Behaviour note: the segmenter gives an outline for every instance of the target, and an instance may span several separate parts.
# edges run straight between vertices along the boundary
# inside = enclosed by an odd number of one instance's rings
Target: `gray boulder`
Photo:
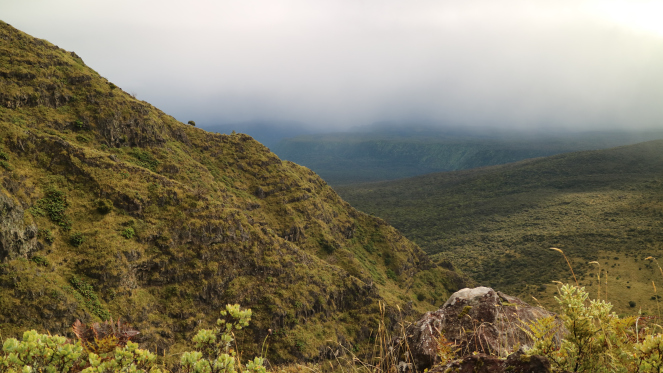
[[[458,356],[465,356],[467,360],[465,364],[471,364],[475,360],[480,360],[489,365],[495,360],[504,362],[504,358],[523,348],[528,349],[534,343],[523,329],[527,329],[527,324],[537,319],[555,315],[542,308],[532,306],[517,298],[486,287],[478,287],[472,289],[466,288],[454,293],[439,310],[427,313],[407,330],[407,341],[397,341],[398,345],[407,347],[410,360],[415,362],[418,371],[422,371],[438,363],[437,350],[437,340],[442,332],[447,341],[454,344]],[[564,333],[561,326],[555,338],[559,341]]]

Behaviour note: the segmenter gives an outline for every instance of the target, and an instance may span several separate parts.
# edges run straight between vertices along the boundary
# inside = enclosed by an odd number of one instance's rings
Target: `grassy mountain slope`
[[[280,157],[311,168],[332,185],[337,185],[404,178],[435,172],[459,170],[514,162],[525,159],[552,155],[566,152],[614,147],[663,137],[663,132],[636,133],[620,132],[597,132],[572,134],[520,133],[515,131],[467,132],[437,130],[400,132],[376,129],[375,132],[301,136],[284,140],[270,148]]]
[[[360,210],[382,217],[433,256],[446,258],[480,283],[528,298],[530,294],[538,299],[549,302],[554,289],[550,281],[574,281],[564,259],[549,247],[560,247],[572,261],[580,283],[587,286],[592,294],[597,294],[597,266],[586,262],[598,260],[601,266],[603,284],[607,270],[608,297],[620,312],[636,312],[628,305],[629,300],[650,313],[658,313],[651,280],[662,283],[663,279],[656,265],[642,259],[649,256],[659,257],[663,251],[663,141],[659,140],[612,149],[571,153],[498,166],[446,173],[440,173],[400,180],[336,188],[340,195]]]
[[[145,345],[169,353],[178,351],[197,329],[213,324],[225,303],[239,303],[254,310],[254,321],[243,337],[249,348],[257,352],[270,327],[273,331],[267,356],[274,361],[325,357],[327,345],[353,347],[368,339],[379,312],[378,302],[387,303],[392,324],[397,318],[396,306],[411,315],[432,309],[463,283],[460,277],[430,261],[423,251],[381,220],[354,210],[311,170],[280,159],[246,134],[217,135],[179,122],[145,102],[137,100],[86,66],[77,55],[25,34],[0,21],[0,332],[5,339],[29,328],[70,335],[70,326],[76,318],[88,321],[120,316],[140,329]]]

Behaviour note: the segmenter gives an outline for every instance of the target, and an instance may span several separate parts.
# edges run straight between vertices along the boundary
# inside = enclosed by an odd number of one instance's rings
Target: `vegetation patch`
[[[66,286],[65,289],[72,293],[78,302],[87,308],[90,312],[104,321],[110,319],[110,312],[103,307],[97,295],[94,291],[94,286],[75,276],[70,279],[71,286]]]
[[[132,162],[140,166],[148,169],[152,171],[152,172],[156,172],[158,167],[160,163],[152,154],[146,151],[139,148],[133,148],[129,154],[134,158]]]
[[[41,216],[46,216],[50,218],[50,220],[57,224],[65,230],[70,230],[72,227],[72,222],[70,218],[66,213],[66,210],[68,206],[67,198],[64,192],[59,190],[54,187],[48,187],[43,198],[39,199],[31,209],[30,209],[33,214]]]

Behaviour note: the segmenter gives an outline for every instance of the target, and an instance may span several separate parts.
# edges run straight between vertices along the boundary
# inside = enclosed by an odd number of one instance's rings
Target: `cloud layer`
[[[577,128],[649,128],[663,126],[663,30],[655,30],[645,17],[662,10],[647,2],[556,0],[527,1],[337,0],[252,0],[232,1],[116,0],[110,3],[85,0],[23,0],[0,6],[3,20],[24,31],[78,53],[86,63],[113,82],[184,121],[192,119],[201,124],[259,120],[296,121],[333,130],[380,121],[420,121],[474,125]]]

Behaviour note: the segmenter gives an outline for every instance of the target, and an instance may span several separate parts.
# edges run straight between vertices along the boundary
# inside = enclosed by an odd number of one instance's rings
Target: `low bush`
[[[108,322],[97,323],[87,326],[78,321],[72,326],[78,340],[72,343],[64,337],[41,334],[34,330],[25,332],[21,341],[11,337],[5,341],[0,359],[0,373],[65,372],[69,373],[140,372],[161,373],[162,369],[158,365],[157,356],[149,351],[138,348],[138,344],[131,341],[140,333],[127,325],[120,322],[114,323],[112,319]],[[221,311],[222,318],[217,320],[217,328],[212,330],[201,329],[192,340],[197,350],[183,353],[178,365],[169,370],[189,373],[266,373],[263,357],[256,357],[243,364],[234,348],[234,333],[249,325],[252,313],[250,309],[241,310],[239,305],[227,305],[225,310]]]
[[[533,348],[528,351],[528,355],[544,355],[552,362],[554,372],[663,372],[663,336],[660,331],[660,326],[652,324],[647,325],[644,320],[633,316],[621,318],[611,311],[612,305],[602,300],[588,300],[588,293],[581,287],[570,285],[562,285],[559,290],[559,295],[556,299],[560,305],[559,319],[561,324],[552,317],[540,319],[530,325],[530,334],[535,341]],[[563,326],[568,332],[558,345],[552,340],[556,330]],[[639,329],[637,321],[640,321]]]

